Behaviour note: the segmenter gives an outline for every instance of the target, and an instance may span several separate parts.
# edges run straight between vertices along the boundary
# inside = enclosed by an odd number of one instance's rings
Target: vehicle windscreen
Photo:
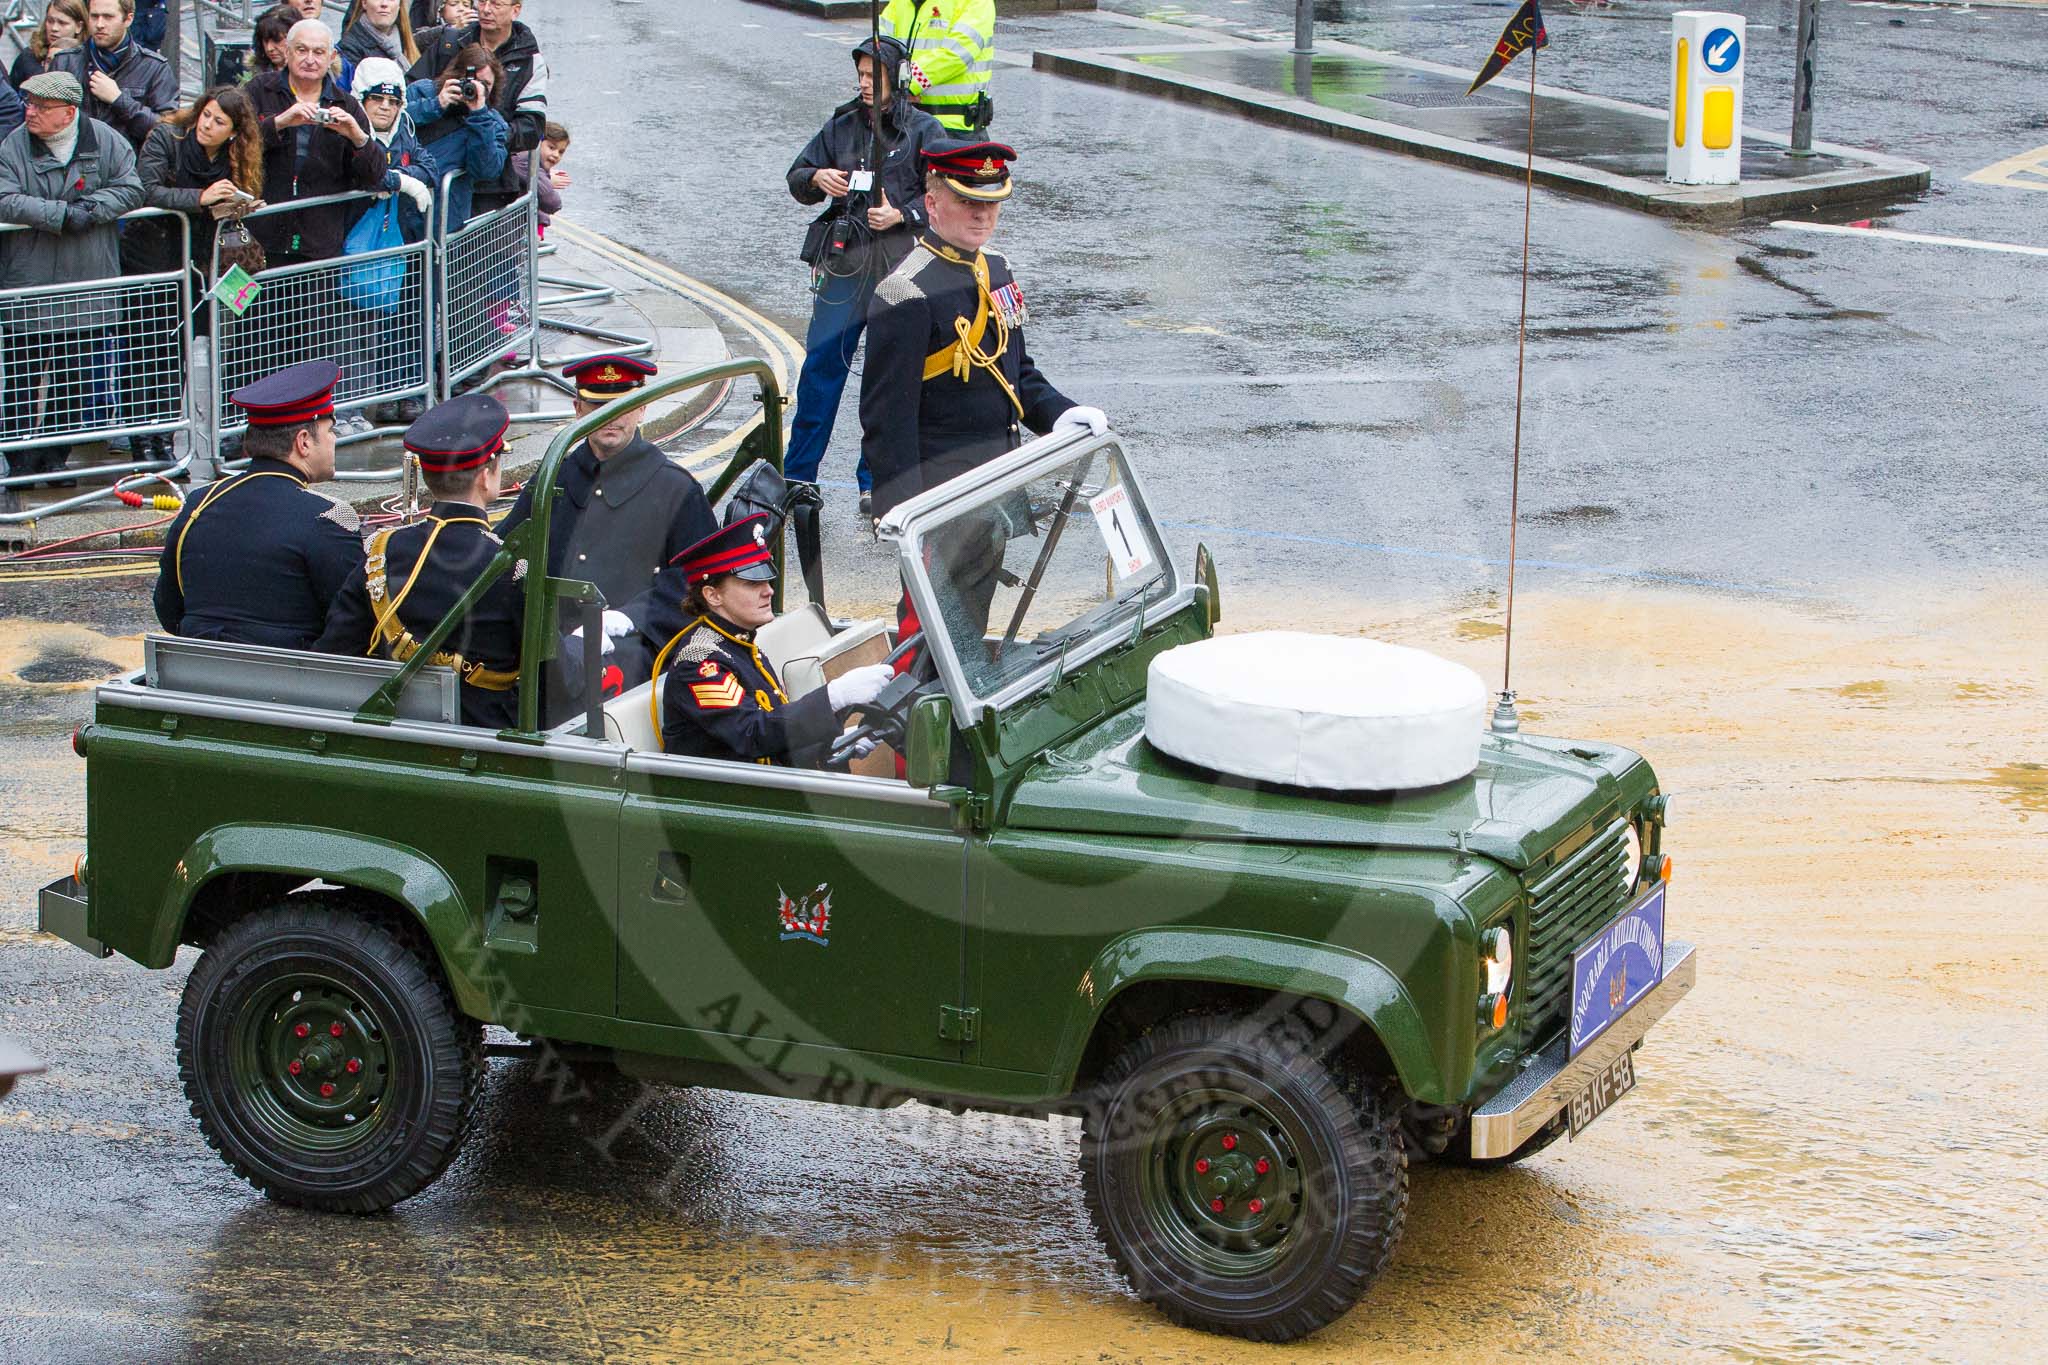
[[[1063,653],[1080,654],[1091,639],[1115,629],[1130,631],[1140,610],[1164,601],[1173,591],[1171,568],[1156,528],[1132,490],[1120,451],[1103,446],[1020,483],[999,484],[924,535],[924,558],[941,620],[924,624],[945,633],[969,689],[984,700]]]

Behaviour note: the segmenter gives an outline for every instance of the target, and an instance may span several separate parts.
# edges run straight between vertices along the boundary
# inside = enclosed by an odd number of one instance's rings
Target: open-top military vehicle
[[[1410,1153],[1505,1163],[1579,1130],[1633,1083],[1631,1050],[1694,980],[1693,950],[1662,940],[1664,803],[1645,761],[1613,745],[1487,734],[1469,776],[1416,790],[1319,792],[1204,770],[1147,740],[1147,675],[1162,656],[1211,636],[1219,595],[1206,552],[1181,576],[1118,439],[1081,433],[1041,439],[896,509],[889,521],[929,662],[895,682],[855,730],[901,751],[904,778],[700,760],[660,753],[653,684],[543,730],[536,688],[570,603],[592,610],[588,586],[529,572],[519,727],[497,734],[458,725],[452,674],[423,665],[467,602],[403,665],[151,637],[143,672],[105,684],[74,743],[88,764],[88,859],[41,894],[40,925],[86,949],[165,969],[183,944],[199,949],[176,1020],[179,1071],[204,1135],[232,1168],[274,1199],[324,1210],[379,1211],[427,1187],[455,1156],[479,1098],[486,1024],[672,1082],[872,1106],[903,1102],[1082,1117],[1080,1179],[1095,1226],[1135,1291],[1183,1323],[1269,1340],[1302,1336],[1345,1312],[1386,1264],[1404,1223]],[[755,455],[779,465],[779,402],[765,366],[737,362],[666,380],[569,428],[537,469],[537,516],[510,537],[492,572],[543,560],[556,470],[573,441],[621,409],[685,386],[753,375],[768,416],[713,496]],[[891,651],[891,622],[832,628],[820,610],[799,608],[759,632],[793,697],[845,664]],[[962,600],[959,556],[996,556],[994,603]]]

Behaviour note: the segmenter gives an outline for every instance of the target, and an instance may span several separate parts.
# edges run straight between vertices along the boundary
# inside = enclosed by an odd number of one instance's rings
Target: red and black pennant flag
[[[1548,45],[1547,33],[1538,0],[1526,0],[1506,26],[1484,66],[1466,93],[1474,93],[1498,74],[1525,50]]]

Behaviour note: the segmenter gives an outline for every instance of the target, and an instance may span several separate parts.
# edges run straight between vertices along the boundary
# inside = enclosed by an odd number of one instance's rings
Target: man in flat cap
[[[864,453],[875,479],[874,514],[878,519],[905,500],[1021,445],[1020,426],[1041,435],[1066,426],[1106,432],[1107,417],[1097,408],[1076,406],[1042,375],[1026,350],[1024,296],[1003,256],[985,249],[1013,187],[1008,168],[1016,153],[1002,143],[946,141],[925,148],[928,228],[909,257],[878,288],[869,314],[868,351],[860,402]],[[985,625],[1002,562],[1000,553],[951,566],[962,599]],[[907,599],[898,613],[911,630]]]
[[[334,361],[308,361],[237,389],[230,398],[246,412],[248,427],[241,446],[249,466],[191,495],[166,532],[154,600],[157,617],[167,632],[194,638],[299,649],[308,648],[326,630],[330,609],[350,577],[359,574],[365,555],[355,510],[312,491],[307,485],[332,478],[335,452],[333,390],[340,373]]]
[[[402,662],[411,658],[456,602],[482,575],[503,545],[486,520],[486,510],[501,488],[501,460],[510,416],[500,400],[485,394],[466,394],[432,408],[407,428],[403,445],[419,460],[423,481],[434,500],[423,521],[373,534],[365,562],[343,588],[316,649],[355,656],[374,654]],[[516,725],[523,601],[524,561],[489,586],[428,662],[453,669],[459,677],[463,724],[501,730]]]
[[[125,139],[107,125],[80,115],[83,88],[72,74],[47,70],[22,83],[28,107],[24,124],[0,140],[0,220],[34,230],[0,235],[0,289],[13,290],[115,277],[121,273],[118,218],[144,203],[134,151]],[[71,446],[52,443],[23,451],[18,445],[44,431],[81,427],[90,388],[89,365],[102,348],[102,337],[121,325],[121,304],[111,293],[91,292],[60,297],[14,297],[0,304],[0,448],[9,449],[12,473],[50,473],[65,467]]]
[[[562,491],[550,521],[547,571],[551,576],[593,582],[605,598],[603,647],[620,670],[620,686],[630,689],[651,676],[652,648],[680,628],[683,588],[672,573],[657,583],[676,554],[719,529],[709,502],[696,480],[640,434],[641,409],[634,408],[593,432],[562,463],[557,485]],[[628,355],[600,355],[576,362],[563,372],[576,385],[574,408],[579,418],[642,388],[657,367]],[[582,674],[576,656],[584,646],[580,638],[564,655],[560,675],[551,678],[546,710],[558,719],[574,713]],[[499,530],[506,535],[532,515],[531,490],[523,490]]]

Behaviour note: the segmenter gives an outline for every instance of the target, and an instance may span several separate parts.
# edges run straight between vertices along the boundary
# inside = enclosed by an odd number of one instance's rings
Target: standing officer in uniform
[[[784,473],[800,496],[814,496],[819,466],[830,439],[853,356],[859,344],[875,286],[903,261],[926,226],[923,148],[945,138],[936,120],[896,96],[896,74],[905,58],[903,45],[887,37],[863,42],[853,49],[860,96],[840,106],[795,160],[786,176],[790,191],[801,204],[829,201],[806,235],[802,259],[813,268],[813,303]],[[864,458],[857,469],[862,514],[870,512],[871,474]],[[874,166],[876,142],[875,108],[880,111],[880,172]]]
[[[894,674],[886,663],[859,667],[792,701],[768,660],[754,644],[754,632],[772,620],[775,570],[769,545],[770,517],[760,512],[739,519],[684,551],[679,562],[689,587],[684,606],[691,617],[662,650],[656,666],[667,665],[659,712],[664,753],[804,767],[821,767],[825,747],[840,731],[836,710],[873,701]]]
[[[1097,408],[1076,406],[1041,374],[1025,349],[1026,302],[1003,256],[983,249],[996,228],[1002,203],[1013,191],[1007,165],[1016,153],[1004,144],[948,142],[926,149],[929,229],[909,258],[879,286],[869,315],[869,346],[861,397],[864,451],[876,479],[874,510],[878,518],[906,499],[1019,446],[1019,424],[1041,434],[1072,426],[1106,432],[1108,418]],[[1002,561],[1002,542],[957,548],[948,569],[970,614],[984,628]],[[899,611],[906,632],[916,629],[906,599]],[[959,535],[974,534],[963,522]]]
[[[898,39],[908,49],[911,66],[908,89],[917,106],[933,114],[954,137],[979,137],[990,125],[994,109],[986,91],[993,68],[995,12],[994,0],[889,0],[880,19],[881,34]]]
[[[355,510],[311,491],[306,485],[333,477],[335,453],[332,391],[340,372],[333,360],[300,363],[236,390],[230,398],[247,412],[248,427],[242,446],[249,467],[191,495],[167,531],[154,598],[155,612],[166,631],[193,638],[302,649],[322,635],[331,605],[351,575],[359,574],[365,557]]]
[[[316,649],[349,655],[375,654],[401,662],[410,659],[456,601],[483,573],[503,545],[486,521],[486,509],[501,489],[501,458],[510,417],[499,399],[474,392],[438,405],[416,420],[404,434],[404,446],[418,458],[425,483],[434,500],[424,521],[375,533],[369,541],[367,559],[342,590]],[[460,677],[461,720],[465,724],[501,730],[516,725],[523,596],[518,583],[526,568],[523,561],[494,581],[428,662],[453,669]]]
[[[563,492],[550,520],[547,571],[551,576],[593,582],[605,597],[603,647],[620,670],[622,691],[651,677],[651,644],[672,635],[680,625],[681,583],[656,579],[681,551],[717,530],[718,523],[698,482],[640,434],[640,410],[634,409],[591,434],[562,462],[557,485]],[[577,385],[575,412],[579,418],[644,385],[657,368],[631,356],[599,355],[570,365],[563,373]],[[559,719],[573,712],[581,679],[579,633],[550,686],[549,713]],[[523,490],[499,531],[508,534],[532,515],[531,488]]]

